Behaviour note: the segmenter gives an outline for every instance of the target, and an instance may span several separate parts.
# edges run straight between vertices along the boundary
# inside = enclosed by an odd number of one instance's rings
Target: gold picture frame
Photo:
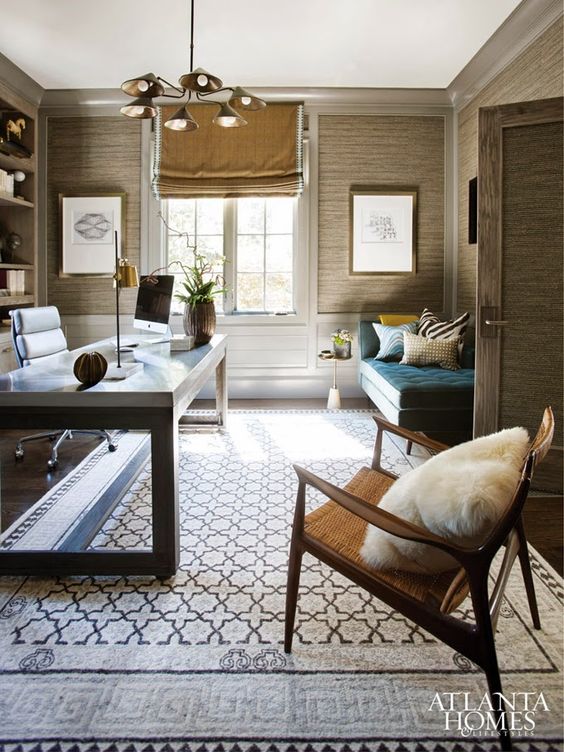
[[[412,275],[416,273],[417,209],[417,187],[370,186],[354,185],[350,189],[350,208],[349,275],[354,276],[387,275]]]

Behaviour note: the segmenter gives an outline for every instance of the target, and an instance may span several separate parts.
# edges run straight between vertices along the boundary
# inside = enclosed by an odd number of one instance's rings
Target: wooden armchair
[[[481,667],[486,674],[490,696],[502,692],[494,636],[505,587],[514,561],[519,557],[534,628],[541,629],[521,512],[527,496],[533,471],[549,450],[554,430],[554,417],[549,406],[545,411],[541,425],[524,460],[522,475],[512,500],[502,518],[479,548],[461,547],[379,508],[378,502],[397,477],[380,465],[383,434],[389,432],[436,452],[444,450],[447,446],[375,417],[377,432],[371,469],[364,468],[342,489],[295,465],[299,481],[291,543],[287,584],[284,650],[291,652],[302,558],[303,552],[308,552],[335,569]],[[364,563],[359,554],[368,523],[401,538],[436,547],[446,552],[459,562],[460,568],[434,575],[423,575],[397,570],[377,570]],[[308,485],[320,491],[331,500],[305,517],[306,489]],[[505,554],[490,597],[488,593],[488,575],[493,558],[504,544]],[[451,615],[469,593],[472,600],[475,624]],[[511,739],[508,731],[500,730],[501,749],[511,750]],[[502,704],[496,715],[496,722],[502,721],[505,711]]]

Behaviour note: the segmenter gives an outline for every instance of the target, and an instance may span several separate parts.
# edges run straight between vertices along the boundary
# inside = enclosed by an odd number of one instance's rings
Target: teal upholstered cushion
[[[376,323],[373,324],[375,330],[380,342],[380,348],[375,358],[378,360],[400,360],[404,353],[404,332],[415,334],[417,327],[417,321],[407,323],[397,326],[388,326]]]
[[[382,362],[369,358],[362,361],[361,367],[370,378],[378,389],[393,405],[400,410],[413,408],[440,409],[452,409],[473,408],[474,369],[465,368],[455,371],[449,371],[433,366],[415,367],[392,362]]]

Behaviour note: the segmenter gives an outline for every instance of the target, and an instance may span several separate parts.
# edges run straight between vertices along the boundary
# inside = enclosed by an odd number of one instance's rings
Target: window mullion
[[[263,311],[266,311],[266,232],[267,210],[267,199],[264,199],[263,206],[264,206],[263,213],[263,297]]]
[[[224,295],[224,310],[225,314],[232,314],[236,307],[236,232],[237,234],[236,200],[232,199],[224,199],[224,254],[226,261],[224,264],[224,277],[228,290]]]

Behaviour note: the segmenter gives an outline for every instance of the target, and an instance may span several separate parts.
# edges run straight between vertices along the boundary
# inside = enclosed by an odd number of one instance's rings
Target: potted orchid
[[[225,285],[222,276],[215,273],[211,262],[203,255],[194,250],[194,262],[191,266],[176,261],[182,268],[184,276],[181,281],[184,291],[175,295],[177,299],[185,304],[184,317],[183,321],[185,333],[194,336],[196,345],[207,344],[215,333],[216,319],[214,297],[225,292]]]
[[[353,338],[353,336],[349,330],[343,329],[337,329],[332,333],[331,338],[332,339],[334,356],[339,359],[347,359],[351,358],[351,345]]]

